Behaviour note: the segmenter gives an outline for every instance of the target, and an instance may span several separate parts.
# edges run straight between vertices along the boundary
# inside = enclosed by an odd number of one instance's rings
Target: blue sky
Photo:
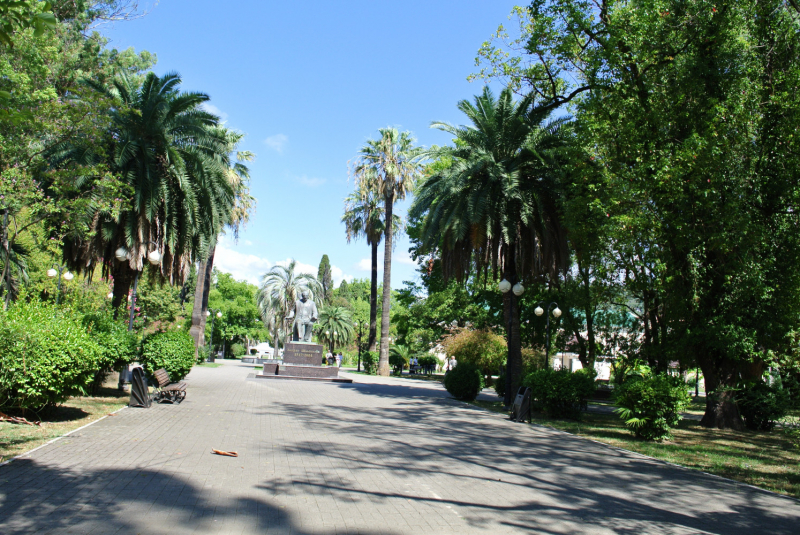
[[[342,278],[369,278],[369,247],[362,241],[347,244],[341,219],[343,200],[354,187],[348,176],[348,163],[367,139],[376,136],[378,127],[393,126],[413,132],[420,145],[447,144],[449,135],[429,128],[431,121],[465,122],[455,104],[480,92],[480,82],[467,83],[466,77],[477,70],[473,62],[479,48],[507,18],[515,2],[475,0],[441,1],[259,2],[255,1],[161,0],[145,17],[100,28],[111,40],[109,47],[145,49],[158,55],[157,74],[177,70],[183,77],[183,89],[202,91],[211,96],[211,110],[221,115],[228,126],[247,134],[242,148],[256,152],[257,160],[251,164],[252,192],[258,199],[257,211],[237,242],[225,237],[217,250],[217,268],[254,283],[273,265],[291,257],[315,273],[322,255],[329,254],[337,285]],[[393,257],[392,287],[401,287],[403,281],[416,279],[415,268],[408,254],[408,239],[399,238]],[[398,213],[405,215],[408,201],[398,205]]]

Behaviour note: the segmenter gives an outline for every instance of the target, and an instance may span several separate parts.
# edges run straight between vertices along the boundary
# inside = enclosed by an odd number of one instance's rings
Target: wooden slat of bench
[[[162,390],[167,391],[185,391],[186,389],[186,384],[184,383],[174,383],[176,384],[171,384],[162,388]]]
[[[159,384],[159,387],[163,388],[167,385],[169,385],[171,381],[170,381],[168,373],[163,369],[159,369],[154,372],[154,375]]]

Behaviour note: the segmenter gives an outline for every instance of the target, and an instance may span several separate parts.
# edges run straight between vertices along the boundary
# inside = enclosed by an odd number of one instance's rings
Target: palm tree
[[[409,131],[401,133],[395,128],[379,129],[380,139],[368,141],[361,149],[353,170],[359,189],[373,191],[384,200],[385,221],[394,221],[393,206],[395,200],[403,200],[407,192],[411,191],[421,169],[422,148],[414,147],[414,140]],[[388,359],[390,315],[391,283],[391,256],[393,248],[393,225],[384,225],[384,262],[380,352],[378,371],[380,375],[388,376],[390,372]]]
[[[248,167],[243,163],[253,161],[255,157],[252,152],[236,150],[240,142],[244,138],[244,134],[217,126],[218,134],[226,138],[228,152],[222,158],[222,165],[229,165],[234,159],[227,155],[235,155],[235,163],[224,169],[226,178],[234,193],[234,205],[228,214],[221,214],[214,219],[219,224],[223,223],[233,232],[234,240],[238,239],[239,230],[246,224],[255,208],[255,198],[250,195],[249,186],[250,175]],[[207,250],[199,264],[190,332],[195,341],[196,353],[204,344],[204,340],[206,317],[216,245],[219,237],[215,237],[208,246]],[[217,233],[222,230],[218,228]]]
[[[384,233],[384,210],[381,204],[382,199],[372,190],[360,188],[348,196],[345,200],[345,212],[341,219],[345,224],[348,244],[352,240],[364,236],[371,247],[371,274],[370,297],[370,322],[368,342],[368,351],[375,351],[377,339],[377,282],[378,248]],[[402,220],[398,215],[393,216],[394,234],[402,228]]]
[[[353,338],[354,330],[350,311],[343,307],[337,306],[329,306],[324,308],[320,314],[319,322],[316,329],[318,338],[325,343],[329,345],[329,349],[333,354],[336,345],[342,346],[350,342]]]
[[[554,167],[566,141],[561,129],[564,119],[543,124],[548,115],[533,108],[529,97],[515,104],[510,90],[504,89],[497,100],[486,86],[473,104],[465,100],[457,106],[469,119],[472,125],[456,127],[440,122],[431,125],[456,137],[455,146],[432,149],[427,155],[435,160],[452,162],[449,166],[435,172],[420,184],[408,217],[421,222],[421,242],[425,250],[440,254],[445,278],[455,277],[459,281],[473,274],[486,280],[490,269],[495,280],[499,271],[512,286],[524,278],[541,279],[547,276],[553,278],[568,265],[569,259],[565,232],[561,224],[557,204],[558,197]],[[504,298],[508,345],[506,405],[519,386],[522,365],[519,329],[519,309],[513,292],[506,292]]]
[[[171,283],[182,282],[194,257],[215,237],[223,221],[234,207],[234,189],[227,179],[229,139],[218,126],[219,118],[202,110],[200,105],[210,99],[206,94],[178,91],[182,79],[174,72],[161,77],[149,72],[140,84],[123,76],[106,86],[90,81],[88,85],[118,103],[110,112],[111,126],[104,151],[98,150],[95,144],[58,146],[54,151],[54,159],[92,165],[104,163],[133,191],[128,205],[116,210],[88,210],[86,216],[93,234],[88,240],[66,237],[64,251],[65,261],[74,270],[92,273],[98,262],[103,262],[104,272],[114,277],[114,297],[112,303],[115,310],[126,296],[133,280],[142,272],[145,259],[153,248],[160,252],[161,260],[157,275]],[[78,186],[92,186],[93,176],[78,181]],[[114,261],[117,251],[128,255],[124,261]]]
[[[257,295],[257,304],[265,321],[274,316],[274,331],[273,338],[275,342],[275,349],[277,352],[279,337],[278,329],[283,326],[298,297],[303,290],[307,290],[317,306],[321,306],[321,301],[323,293],[321,285],[314,275],[306,274],[299,274],[295,272],[296,263],[293,258],[286,266],[278,265],[271,268],[262,278],[262,282]],[[291,331],[286,328],[286,336]]]

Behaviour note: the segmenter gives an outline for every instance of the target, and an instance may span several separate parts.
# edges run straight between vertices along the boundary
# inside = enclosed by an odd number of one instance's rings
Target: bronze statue
[[[300,299],[295,302],[295,308],[290,313],[287,319],[294,319],[292,330],[293,332],[292,341],[311,342],[314,324],[318,319],[318,313],[317,308],[314,302],[308,300],[308,291],[302,291]]]

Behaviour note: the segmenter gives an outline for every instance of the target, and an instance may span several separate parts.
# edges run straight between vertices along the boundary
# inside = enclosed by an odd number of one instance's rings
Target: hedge
[[[148,375],[152,377],[156,370],[163,368],[167,371],[172,381],[178,381],[184,378],[190,371],[195,361],[195,349],[192,337],[186,331],[175,331],[157,332],[148,336],[143,340],[140,361]]]

